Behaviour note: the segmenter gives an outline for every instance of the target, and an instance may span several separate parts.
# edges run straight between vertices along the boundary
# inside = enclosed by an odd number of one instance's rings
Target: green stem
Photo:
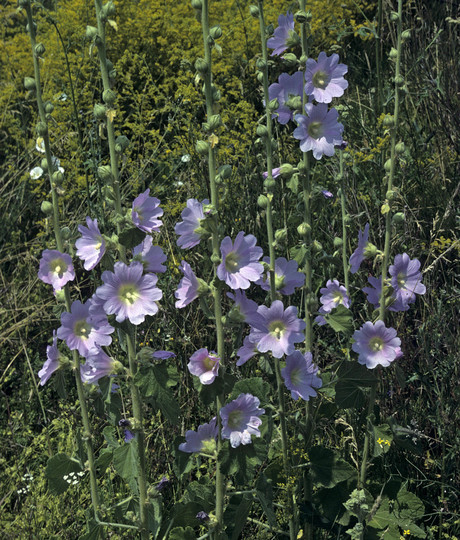
[[[344,152],[340,151],[339,166],[340,166],[339,175],[341,182],[340,194],[341,204],[342,226],[342,258],[344,278],[345,287],[348,294],[350,294],[349,287],[349,271],[348,267],[347,246],[347,224],[348,218],[346,210],[346,200],[345,183],[343,167],[343,153]]]

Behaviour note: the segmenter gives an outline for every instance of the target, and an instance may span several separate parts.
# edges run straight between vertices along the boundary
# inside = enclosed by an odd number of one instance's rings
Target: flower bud
[[[314,239],[312,246],[312,248],[315,253],[319,253],[323,251],[323,247],[321,243],[319,241],[315,240]]]
[[[396,144],[395,149],[395,150],[397,154],[401,154],[405,152],[405,146],[404,142],[400,142]]]
[[[108,3],[103,6],[100,13],[101,19],[102,20],[104,21],[111,17],[115,15],[116,9],[116,8],[112,0],[110,0]]]
[[[271,179],[267,178],[264,182],[264,186],[267,190],[268,192],[272,192],[276,185],[276,183],[274,179]]]
[[[279,108],[279,102],[277,98],[273,99],[274,100],[269,101],[268,108],[270,112],[273,112]]]
[[[394,118],[392,115],[386,115],[384,118],[383,122],[383,126],[389,128],[393,127],[395,125]]]
[[[93,111],[95,118],[99,120],[105,120],[106,118],[106,114],[107,110],[106,106],[102,104],[96,103],[94,106]]]
[[[259,71],[257,74],[257,79],[259,83],[263,83],[264,78],[264,74],[263,73]]]
[[[36,82],[34,78],[30,77],[25,77],[24,80],[24,86],[27,90],[31,91],[35,91],[36,89]]]
[[[333,245],[335,249],[342,247],[343,243],[343,239],[339,237],[335,237],[333,241]]]
[[[202,0],[192,0],[191,3],[193,9],[198,10],[202,10]]]
[[[212,39],[216,40],[220,38],[222,35],[222,30],[220,26],[218,25],[211,27],[209,33],[212,38]]]
[[[103,166],[99,166],[97,170],[98,170],[98,174],[101,180],[105,182],[109,182],[113,181],[113,177],[111,169],[111,167],[107,165]]]
[[[38,135],[43,137],[48,131],[48,127],[46,123],[47,122],[39,121],[37,124],[36,128]]]
[[[214,85],[211,85],[212,95],[212,99],[213,103],[216,103],[220,101],[221,97],[221,93],[219,89]]]
[[[373,258],[377,255],[378,251],[377,247],[373,244],[369,242],[368,242],[364,250],[364,254],[366,258]]]
[[[251,17],[258,18],[260,13],[259,8],[257,5],[250,5],[249,9]]]
[[[258,58],[256,62],[256,65],[257,69],[262,70],[266,69],[267,67],[267,62],[262,58]]]
[[[398,212],[393,215],[392,220],[393,224],[398,225],[404,223],[405,219],[405,216],[403,212]]]
[[[263,194],[262,194],[258,196],[257,202],[258,206],[263,209],[266,209],[268,205],[268,198]]]
[[[44,200],[41,204],[41,210],[44,214],[49,215],[51,215],[53,212],[53,206],[51,202]]]
[[[304,236],[308,234],[311,230],[311,226],[308,223],[304,222],[305,223],[301,223],[297,228],[297,231],[300,236]]]
[[[300,44],[300,39],[297,33],[293,32],[290,32],[288,37],[286,40],[286,44],[289,48],[294,47]]]
[[[289,178],[293,175],[295,171],[294,167],[290,164],[289,163],[285,163],[281,165],[280,170],[280,174],[285,178]]]
[[[91,40],[95,39],[98,34],[98,32],[97,28],[93,26],[87,25],[86,28],[86,38]]]
[[[305,11],[301,10],[302,11],[297,11],[294,16],[295,20],[296,21],[301,24],[308,21],[307,14]]]
[[[46,158],[43,158],[41,161],[40,165],[43,170],[48,170],[48,162]]]
[[[410,30],[406,30],[402,32],[401,37],[403,41],[410,39],[411,35],[411,34]]]
[[[394,22],[398,21],[399,19],[400,18],[398,13],[394,11],[392,11],[390,15],[390,20]]]
[[[68,240],[71,236],[71,231],[69,227],[66,226],[61,228],[61,233],[63,240]]]
[[[388,201],[393,201],[396,197],[397,193],[395,191],[391,190],[388,190],[386,194],[386,199],[388,199]]]
[[[219,255],[215,254],[212,254],[211,257],[211,262],[215,265],[217,265],[221,263],[222,261]]]
[[[389,58],[392,59],[396,59],[398,54],[398,53],[397,49],[393,48],[392,47],[389,54]]]
[[[39,43],[35,45],[34,51],[36,56],[42,56],[45,52],[45,46],[42,44],[44,43]]]
[[[392,164],[392,163],[391,159],[387,159],[384,165],[384,168],[386,172],[390,172]]]
[[[222,179],[226,179],[230,178],[232,173],[232,169],[231,165],[226,164],[219,167],[218,172],[218,173]]]
[[[298,59],[296,55],[292,53],[287,53],[282,56],[283,60],[287,66],[288,68],[292,68],[297,67],[298,63]]]
[[[114,91],[110,89],[108,89],[103,92],[102,96],[104,103],[106,103],[109,107],[113,106],[115,101],[116,95]]]
[[[202,155],[206,155],[207,154],[209,149],[209,145],[207,142],[202,140],[198,140],[196,143],[195,148],[198,154]]]
[[[65,294],[65,289],[61,289],[55,293],[55,298],[57,302],[62,304],[66,302]],[[70,364],[70,360],[65,356],[60,356],[59,359],[59,363],[61,367],[65,366]]]
[[[258,125],[256,130],[256,134],[260,137],[267,137],[268,133],[267,127],[263,125]]]
[[[44,109],[45,107],[45,113],[50,114],[54,111],[54,105],[49,101],[48,100],[45,104]]]
[[[394,78],[394,80],[395,84],[399,86],[399,87],[403,86],[405,81],[404,82],[404,77],[401,75],[399,75]]]
[[[64,175],[61,171],[57,170],[52,175],[52,181],[53,185],[57,187],[62,185],[64,179]]]
[[[118,154],[122,154],[121,153],[128,148],[130,142],[128,138],[126,136],[122,135],[116,138],[115,143],[115,150]]]
[[[205,74],[208,72],[209,68],[208,64],[205,59],[201,58],[197,58],[195,62],[195,68],[197,72],[201,74]]]
[[[287,229],[285,228],[281,229],[279,229],[275,231],[275,236],[274,234],[275,240],[276,242],[280,243],[285,241],[287,237]]]
[[[299,96],[291,96],[286,103],[286,104],[289,108],[294,109],[301,110],[302,108],[302,98]]]
[[[209,128],[207,131],[213,132],[214,131],[222,125],[222,120],[220,115],[216,114],[211,116],[208,123]]]

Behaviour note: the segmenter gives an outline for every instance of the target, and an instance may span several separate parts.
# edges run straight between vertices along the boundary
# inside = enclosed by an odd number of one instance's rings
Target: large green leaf
[[[187,485],[185,496],[184,494],[184,502],[194,502],[200,505],[201,509],[208,513],[214,507],[215,503],[215,498],[214,493],[213,486],[202,482],[194,481]]]
[[[242,445],[236,448],[231,448],[229,442],[225,443],[219,455],[220,468],[223,474],[228,475],[235,475],[236,484],[243,485],[251,482],[255,473],[255,469],[265,460],[267,453],[267,446],[264,440],[253,438],[252,444]]]
[[[309,456],[311,463],[311,470],[314,482],[319,485],[327,488],[331,488],[341,482],[356,476],[356,472],[355,468],[339,456],[337,451],[321,446],[317,446],[309,449]]]
[[[252,496],[246,494],[244,495],[233,495],[230,499],[229,503],[224,513],[224,522],[226,526],[226,531],[230,540],[238,540],[245,524],[253,502]]]
[[[335,386],[335,403],[340,408],[362,408],[365,403],[365,396],[361,388],[368,387],[376,384],[376,379],[374,374],[369,369],[355,362],[344,361],[340,365],[337,371],[337,375],[338,381]]]
[[[271,484],[263,474],[259,478],[256,485],[256,495],[259,501],[270,526],[275,528],[276,524],[276,518],[275,513],[273,507],[273,492]]]
[[[196,536],[192,527],[187,526],[186,528],[178,527],[176,527],[170,531],[169,536],[168,535],[169,540],[196,540]]]
[[[410,522],[414,522],[422,518],[425,513],[425,509],[421,500],[414,494],[408,491],[404,487],[399,491],[394,507],[394,512],[398,519],[399,526],[405,527],[405,523]]]
[[[81,473],[83,469],[79,461],[70,457],[63,453],[59,453],[49,459],[46,466],[45,475],[48,480],[51,493],[58,495],[66,491],[70,484],[68,481],[71,478],[75,478],[76,481],[80,476],[74,477],[74,473]],[[69,478],[63,478],[71,476]]]
[[[351,333],[353,330],[353,321],[351,311],[344,306],[340,304],[329,314],[325,315],[325,318],[330,326],[337,332]]]
[[[257,397],[262,403],[266,403],[268,399],[268,395],[270,390],[270,385],[260,377],[254,377],[239,381],[235,384],[233,390],[231,394],[230,399],[235,399],[242,393],[249,393]]]
[[[147,504],[147,513],[148,529],[152,534],[152,538],[156,538],[156,536],[160,528],[162,519],[162,506],[160,498],[152,498]]]
[[[131,441],[113,450],[113,462],[115,469],[120,476],[126,480],[131,481],[135,481],[139,473],[138,462],[138,455],[137,440],[133,438]]]
[[[119,241],[122,245],[128,249],[132,249],[142,243],[145,238],[146,234],[136,227],[123,231],[119,236]]]

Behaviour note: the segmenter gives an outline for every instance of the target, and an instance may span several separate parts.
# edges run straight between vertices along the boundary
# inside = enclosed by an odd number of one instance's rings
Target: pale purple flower
[[[220,247],[222,258],[222,262],[217,268],[217,275],[221,280],[226,282],[228,286],[234,290],[239,289],[246,289],[250,286],[250,282],[254,282],[258,280],[263,272],[263,268],[262,264],[258,262],[263,253],[263,249],[256,245],[257,240],[254,235],[249,234],[245,236],[244,232],[240,231],[237,236],[234,243],[228,236],[223,239]]]
[[[222,439],[229,439],[232,447],[235,448],[241,444],[246,445],[251,443],[251,436],[260,437],[259,427],[263,421],[258,417],[266,411],[259,408],[260,402],[258,398],[250,394],[244,394],[242,393],[234,400],[225,406],[221,408],[220,413],[222,424]]]
[[[276,110],[277,115],[273,114],[280,124],[284,125],[293,119],[293,113],[287,103],[291,97],[301,97],[303,93],[303,73],[299,71],[291,75],[282,72],[277,83],[273,83],[269,88],[269,100],[277,99],[279,106]]]
[[[149,196],[150,191],[149,187],[147,190],[134,199],[132,206],[132,219],[135,226],[147,233],[158,232],[163,222],[158,218],[163,215],[163,211],[159,206],[160,202],[157,198]]]
[[[250,341],[256,345],[259,352],[264,352],[271,351],[274,357],[281,358],[284,354],[288,355],[293,353],[295,349],[294,344],[304,340],[304,336],[303,331],[306,325],[305,321],[297,318],[297,307],[291,306],[284,310],[283,304],[279,299],[272,303],[271,307],[261,306],[258,309],[259,318],[252,321],[252,327],[249,337]]]
[[[54,250],[49,250],[47,249],[42,252],[42,256],[39,267],[38,275],[39,279],[48,284],[52,285],[55,293],[59,291],[70,281],[75,280],[75,274],[73,264],[70,255]]]
[[[234,294],[229,292],[228,291],[227,296],[235,302],[235,306],[231,309],[239,315],[238,319],[241,319],[240,322],[249,322],[249,320],[253,315],[257,313],[258,306],[257,303],[252,300],[248,299],[244,291],[239,290],[235,290]]]
[[[146,236],[142,243],[133,249],[133,255],[135,260],[140,260],[144,267],[144,271],[148,273],[163,273],[166,271],[166,267],[161,263],[166,262],[167,258],[161,247],[152,245],[153,241],[151,236]]]
[[[183,249],[189,249],[199,244],[201,240],[201,234],[195,231],[200,227],[200,220],[206,219],[203,210],[203,205],[208,205],[210,200],[204,199],[201,203],[196,199],[187,199],[186,208],[182,211],[181,216],[183,220],[175,225],[175,232],[179,237],[177,240],[177,245]]]
[[[322,380],[317,376],[318,368],[313,362],[311,351],[304,354],[297,350],[286,358],[286,366],[281,370],[281,374],[284,380],[286,388],[291,391],[291,396],[295,401],[300,397],[306,401],[311,397],[316,397],[317,394],[314,388],[320,388],[322,385]]]
[[[76,255],[83,261],[85,270],[90,271],[99,263],[105,253],[106,245],[98,227],[97,219],[92,220],[90,217],[86,217],[87,227],[79,224],[78,229],[82,236],[81,238],[77,239],[75,245],[77,249]]]
[[[42,369],[38,373],[40,380],[40,385],[43,386],[49,379],[53,373],[59,369],[60,365],[59,358],[60,360],[60,355],[59,351],[57,347],[57,337],[55,329],[53,332],[53,344],[47,346],[47,359],[44,363]]]
[[[208,514],[204,511],[199,511],[195,516],[199,521],[204,522],[208,521],[210,519]]]
[[[210,422],[199,426],[197,432],[190,430],[185,433],[186,442],[179,445],[179,450],[189,453],[194,453],[204,451],[213,446],[215,447],[215,443],[218,433],[218,429],[216,421],[216,416]]]
[[[324,198],[328,199],[332,199],[334,197],[333,193],[327,190],[322,190],[321,192],[324,197]]]
[[[199,377],[200,381],[203,385],[208,385],[213,383],[218,374],[220,359],[214,351],[209,352],[207,348],[201,348],[192,355],[187,366],[191,374]]]
[[[176,354],[172,352],[168,351],[159,350],[152,353],[152,357],[156,359],[160,359],[162,360],[171,358],[176,357]]]
[[[248,360],[258,353],[257,345],[250,340],[249,336],[246,336],[243,342],[243,346],[238,349],[237,354],[239,359],[236,364],[237,366],[241,366],[245,364]]]
[[[155,274],[143,275],[143,266],[140,262],[134,261],[128,266],[121,262],[116,262],[114,266],[114,272],[108,271],[103,272],[102,277],[103,285],[96,290],[96,296],[103,301],[103,309],[108,314],[115,314],[117,322],[122,322],[127,319],[135,326],[144,322],[146,315],[155,315],[158,311],[158,306],[156,302],[162,298],[162,291],[155,286],[158,280]]]
[[[382,281],[381,277],[377,278],[369,275],[368,280],[370,287],[365,287],[361,290],[367,295],[367,301],[373,305],[375,309],[379,309],[380,305],[380,299],[381,293]],[[393,292],[392,297],[393,302],[387,306],[389,311],[397,312],[406,311],[409,309],[409,305],[396,298]]]
[[[334,155],[334,146],[342,144],[342,139],[343,125],[338,122],[338,114],[337,110],[333,108],[329,110],[326,104],[317,104],[307,103],[305,106],[306,115],[296,115],[295,120],[298,126],[293,133],[294,138],[300,140],[300,147],[303,152],[307,152],[311,150],[315,159],[320,160],[323,155],[330,156]]]
[[[127,443],[131,441],[135,436],[129,428],[131,428],[131,422],[127,419],[120,419],[118,425],[124,429],[124,439],[125,443]]]
[[[357,248],[350,257],[350,270],[353,274],[357,272],[362,262],[365,258],[365,249],[368,242],[369,234],[369,222],[365,226],[364,231],[359,230],[358,237],[358,246]]]
[[[373,370],[378,364],[386,367],[397,358],[403,355],[400,348],[401,342],[398,337],[395,329],[386,327],[383,321],[379,320],[374,324],[370,322],[364,323],[360,330],[355,331],[353,337],[355,341],[352,346],[352,350],[359,354],[358,362]]]
[[[274,36],[268,39],[267,44],[267,48],[274,49],[270,56],[279,55],[288,49],[289,46],[289,42],[295,34],[294,27],[294,16],[291,12],[287,12],[286,15],[280,14],[278,18],[278,27],[274,31]]]
[[[280,257],[275,260],[275,287],[278,292],[284,295],[290,295],[295,292],[295,288],[303,286],[305,279],[305,275],[298,271],[298,263],[294,260],[288,260],[284,257]],[[261,286],[263,290],[270,291],[270,276],[268,271],[255,283]],[[270,263],[270,257],[264,257],[263,261],[268,264]]]
[[[340,285],[340,283],[336,279],[332,280],[328,280],[325,288],[321,288],[320,291],[321,294],[320,301],[322,305],[319,311],[322,313],[330,313],[334,309],[340,304],[347,308],[351,307],[350,306],[350,301],[345,287]]]
[[[156,487],[155,485],[155,489],[160,492],[164,490],[165,488],[169,487],[171,483],[168,477],[165,476],[164,475]]]
[[[334,53],[329,58],[325,52],[320,52],[317,62],[311,58],[307,59],[305,75],[305,93],[313,98],[319,103],[330,103],[334,97],[339,97],[343,95],[344,91],[348,86],[348,82],[342,77],[347,73],[348,69],[345,64],[338,64],[339,60],[339,55]]]
[[[116,371],[117,367],[115,360],[106,354],[99,346],[94,354],[92,352],[87,355],[85,364],[81,365],[80,369],[81,373],[81,379],[84,383],[91,384],[98,384],[99,379],[110,375]]]
[[[184,275],[179,284],[179,288],[175,292],[175,296],[178,300],[174,303],[176,308],[182,308],[191,303],[194,299],[198,298],[198,293],[199,283],[197,278],[190,266],[186,261],[182,261],[180,268]]]
[[[112,341],[110,334],[115,330],[108,322],[106,315],[97,310],[90,313],[92,306],[91,300],[83,304],[78,300],[72,303],[70,313],[66,312],[62,313],[61,318],[61,326],[57,331],[57,338],[65,341],[70,350],[78,350],[80,355],[86,357],[97,352],[97,346],[108,346]]]
[[[394,265],[389,266],[389,272],[392,277],[391,282],[396,300],[405,305],[415,302],[416,294],[423,295],[426,291],[426,287],[421,283],[422,275],[420,271],[420,261],[417,259],[411,260],[407,253],[395,255]]]

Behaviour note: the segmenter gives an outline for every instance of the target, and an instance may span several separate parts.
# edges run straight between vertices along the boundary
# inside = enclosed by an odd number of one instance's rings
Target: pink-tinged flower
[[[426,291],[426,287],[421,283],[422,275],[420,271],[420,261],[417,259],[411,260],[407,254],[405,253],[396,255],[394,262],[389,268],[389,272],[392,277],[391,284],[394,290],[394,297],[403,304],[407,306],[415,301],[416,294],[423,295]]]
[[[295,97],[301,97],[303,93],[303,73],[299,71],[291,75],[282,72],[277,83],[273,83],[269,88],[269,100],[277,99],[279,106],[278,108],[272,116],[276,118],[280,124],[284,125],[293,119],[293,112],[287,104],[290,98]]]
[[[197,432],[190,430],[185,433],[186,442],[179,445],[179,449],[183,452],[192,453],[202,452],[211,453],[214,451],[216,445],[215,443],[218,433],[218,429],[216,421],[216,416],[210,422],[199,426]]]
[[[350,270],[353,274],[357,272],[362,262],[365,258],[365,249],[367,245],[369,236],[369,223],[367,223],[363,232],[359,229],[358,238],[358,246],[350,258]]]
[[[100,347],[95,352],[88,355],[85,364],[81,365],[80,370],[81,379],[84,383],[91,384],[97,384],[100,378],[111,375],[117,371],[119,363],[105,353]]]
[[[326,104],[317,104],[307,103],[305,106],[306,116],[302,115],[296,115],[295,120],[298,126],[293,133],[294,138],[300,140],[300,147],[303,152],[307,152],[311,150],[315,159],[320,160],[323,155],[330,156],[334,155],[334,146],[340,145],[342,142],[343,125],[338,122],[338,114],[337,110],[333,108],[329,110]]]
[[[222,262],[217,268],[217,275],[219,279],[226,282],[228,286],[234,290],[239,289],[246,289],[250,287],[250,282],[254,282],[258,280],[263,272],[263,268],[262,264],[258,262],[263,253],[263,249],[256,245],[257,240],[252,234],[245,235],[241,230],[238,234],[233,245],[231,238],[227,236],[222,240],[220,248],[222,257]]]
[[[382,283],[382,279],[369,276],[368,281],[371,286],[369,287],[365,287],[361,290],[367,295],[367,301],[373,305],[375,309],[379,309],[380,305],[380,300]],[[392,300],[391,304],[386,304],[389,311],[397,312],[406,311],[409,309],[409,304],[406,304],[399,299],[397,299],[393,293],[391,298]]]
[[[143,275],[143,266],[140,262],[134,261],[128,266],[121,262],[116,262],[114,266],[114,272],[108,271],[103,272],[102,277],[103,285],[96,290],[96,295],[101,301],[105,314],[115,314],[117,322],[122,322],[127,319],[135,326],[144,322],[146,315],[155,315],[158,311],[158,306],[156,302],[162,298],[162,291],[155,286],[158,280],[155,274]]]
[[[287,12],[286,15],[281,14],[278,18],[278,26],[274,31],[274,36],[268,39],[267,44],[267,48],[274,49],[270,56],[281,54],[298,41],[298,37],[294,30],[294,16],[291,12]]]
[[[358,362],[373,370],[378,364],[386,367],[397,358],[403,355],[400,347],[401,341],[397,336],[396,329],[386,327],[383,321],[379,320],[374,324],[370,322],[364,323],[360,330],[355,331],[353,337],[355,341],[352,346],[352,350],[359,354]]]
[[[305,279],[305,275],[298,271],[298,263],[294,260],[288,260],[284,257],[280,257],[275,260],[275,287],[278,292],[284,295],[290,295],[295,292],[295,288],[303,286]],[[263,290],[270,291],[270,276],[268,271],[255,283],[261,286]],[[268,264],[270,263],[270,257],[264,257],[263,261]]]
[[[151,236],[146,236],[142,243],[134,248],[133,251],[134,260],[140,260],[144,267],[144,271],[147,273],[163,273],[166,271],[166,267],[161,263],[166,262],[167,258],[161,247],[152,245],[153,241]]]
[[[259,352],[266,352],[271,351],[274,357],[281,358],[284,354],[288,355],[293,353],[295,349],[294,344],[304,340],[305,321],[297,318],[297,307],[291,306],[284,310],[283,304],[279,299],[272,303],[271,307],[261,306],[258,309],[259,318],[253,318],[251,331],[249,337],[250,341],[256,345]]]
[[[234,294],[229,292],[226,295],[236,303],[230,312],[229,316],[232,320],[236,320],[239,322],[248,322],[253,315],[257,313],[258,306],[257,303],[252,300],[248,299],[244,291],[239,290],[235,290]]]
[[[90,217],[86,217],[87,227],[79,224],[78,229],[82,236],[75,243],[77,250],[76,254],[80,259],[84,261],[84,268],[88,271],[92,270],[100,261],[105,253],[106,245],[98,227],[97,219],[92,220]]]
[[[149,188],[141,194],[133,201],[132,208],[132,219],[135,226],[147,233],[158,232],[163,222],[158,218],[163,215],[163,211],[159,206],[160,202],[157,198],[149,196],[150,190]]]
[[[237,354],[239,359],[236,364],[237,366],[241,366],[245,364],[248,360],[258,353],[257,345],[250,340],[249,336],[246,336],[243,342],[243,346],[238,349]]]
[[[259,408],[260,402],[258,398],[250,394],[244,394],[242,393],[234,400],[225,406],[220,410],[220,414],[222,422],[222,439],[229,439],[232,447],[235,448],[241,444],[246,445],[251,443],[251,436],[260,437],[259,427],[263,421],[258,417],[266,411]]]
[[[42,256],[39,267],[38,275],[39,279],[48,284],[52,285],[55,293],[59,291],[70,281],[76,279],[71,257],[67,254],[62,253],[56,250],[47,250],[47,249],[42,252]]]
[[[47,346],[47,359],[43,365],[42,369],[38,373],[40,380],[40,384],[41,386],[45,385],[53,373],[59,369],[60,365],[59,358],[60,360],[60,355],[59,351],[57,347],[57,337],[55,329],[53,332],[53,344]]]
[[[113,341],[110,335],[115,329],[109,324],[105,314],[98,311],[89,313],[93,302],[88,301],[84,304],[77,300],[72,303],[70,313],[66,312],[62,313],[61,318],[61,326],[57,331],[57,338],[65,341],[70,350],[78,350],[80,355],[86,357],[97,352],[99,346],[107,346]]]
[[[201,234],[197,230],[200,226],[200,220],[206,219],[203,210],[203,205],[208,205],[210,200],[204,199],[201,203],[196,199],[187,199],[186,208],[182,211],[181,216],[183,220],[175,225],[175,231],[178,236],[177,243],[182,249],[189,249],[199,244],[201,240]]]
[[[180,282],[179,287],[175,293],[177,300],[175,303],[175,308],[182,308],[191,303],[194,299],[198,298],[198,294],[199,282],[196,276],[190,266],[185,260],[181,262],[180,270],[183,272],[184,276]]]
[[[312,96],[318,103],[330,103],[334,97],[339,97],[343,95],[344,91],[348,86],[348,82],[342,77],[347,73],[348,69],[346,65],[342,64],[338,64],[339,60],[339,55],[334,53],[328,58],[325,52],[320,52],[317,62],[309,58],[306,63],[305,80],[305,92],[308,96]]]
[[[314,388],[320,388],[322,385],[322,380],[317,376],[318,368],[313,362],[311,353],[307,351],[304,355],[300,351],[296,351],[286,358],[286,366],[280,371],[284,380],[286,388],[291,391],[291,396],[295,401],[300,397],[306,401],[311,397],[316,397],[317,394]]]
[[[201,384],[208,385],[213,383],[218,374],[220,359],[215,352],[209,352],[207,348],[201,348],[192,355],[187,366],[191,374],[199,377]]]

